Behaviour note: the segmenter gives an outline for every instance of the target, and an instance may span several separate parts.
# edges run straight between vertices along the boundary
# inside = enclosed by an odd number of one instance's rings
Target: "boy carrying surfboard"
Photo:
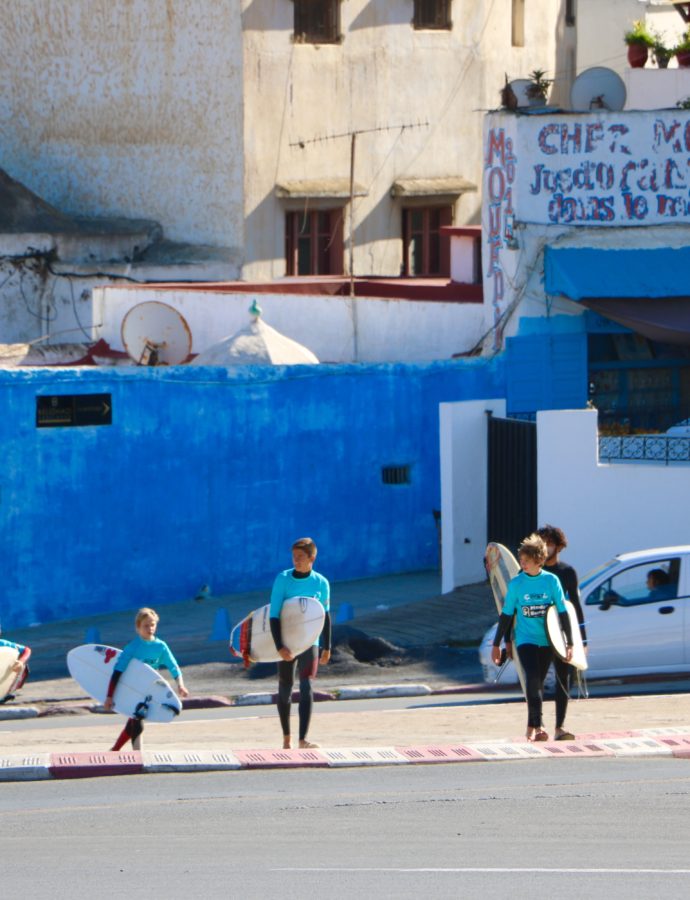
[[[125,646],[116,663],[109,684],[106,698],[103,705],[106,710],[113,709],[113,698],[118,682],[132,659],[137,659],[156,670],[166,667],[177,682],[178,693],[183,698],[190,695],[184,685],[181,670],[167,643],[155,636],[159,620],[158,614],[152,608],[142,608],[137,613],[135,620],[136,637]],[[143,720],[145,715],[130,717],[111,750],[118,751],[131,739],[133,750],[142,750],[141,738],[144,728]]]
[[[492,661],[499,666],[501,659],[500,641],[508,634],[515,617],[514,646],[525,674],[525,689],[528,708],[528,716],[526,737],[530,741],[548,741],[548,735],[543,726],[542,710],[544,681],[553,657],[545,626],[546,611],[555,604],[566,640],[568,661],[572,656],[572,634],[561,585],[556,575],[542,571],[547,555],[545,541],[537,534],[533,534],[523,540],[518,549],[518,561],[522,571],[510,581],[492,647]]]
[[[316,675],[319,663],[324,665],[329,662],[331,653],[330,586],[326,578],[313,570],[317,549],[315,542],[309,537],[296,540],[292,546],[293,568],[283,571],[276,577],[271,594],[270,609],[270,628],[280,658],[278,665],[278,693],[277,706],[283,733],[283,749],[290,749],[292,745],[290,720],[291,700],[296,670],[299,671],[300,698],[299,703],[299,749],[315,748],[319,745],[307,741],[307,737],[313,706],[312,680]],[[325,612],[325,621],[319,640],[296,657],[283,644],[280,615],[284,602],[295,597],[313,597],[321,603]]]

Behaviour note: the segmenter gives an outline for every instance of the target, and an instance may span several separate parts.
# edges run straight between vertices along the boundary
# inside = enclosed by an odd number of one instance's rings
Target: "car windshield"
[[[598,566],[588,572],[580,582],[580,588],[582,592],[590,583],[608,569],[613,567],[620,563],[618,559],[614,558],[605,563]]]

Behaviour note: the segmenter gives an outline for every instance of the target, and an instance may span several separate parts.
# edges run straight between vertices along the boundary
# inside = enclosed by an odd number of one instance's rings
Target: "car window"
[[[586,598],[586,605],[598,605],[605,608],[615,605],[625,607],[660,602],[676,598],[680,566],[679,557],[649,562],[624,569],[605,581]]]
[[[588,585],[595,580],[608,568],[616,566],[618,561],[615,557],[613,559],[589,571],[580,582],[580,589],[581,593],[584,592]]]

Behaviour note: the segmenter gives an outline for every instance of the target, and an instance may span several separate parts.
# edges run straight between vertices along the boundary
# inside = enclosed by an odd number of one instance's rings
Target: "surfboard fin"
[[[177,707],[172,704],[164,703],[160,704],[165,708],[169,709],[170,710],[175,714],[173,715],[179,715],[180,711]]]

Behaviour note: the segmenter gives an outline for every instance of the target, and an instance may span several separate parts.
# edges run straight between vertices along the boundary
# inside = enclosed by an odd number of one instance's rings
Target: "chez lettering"
[[[536,143],[540,153],[550,158],[569,157],[566,165],[538,163],[533,166],[528,189],[530,196],[549,198],[546,212],[548,221],[555,223],[642,221],[648,218],[686,218],[690,216],[690,120],[656,118],[651,124],[651,140],[645,140],[647,153],[634,154],[635,135],[628,125],[617,123],[609,124],[599,121],[579,123],[549,122],[538,131]]]

